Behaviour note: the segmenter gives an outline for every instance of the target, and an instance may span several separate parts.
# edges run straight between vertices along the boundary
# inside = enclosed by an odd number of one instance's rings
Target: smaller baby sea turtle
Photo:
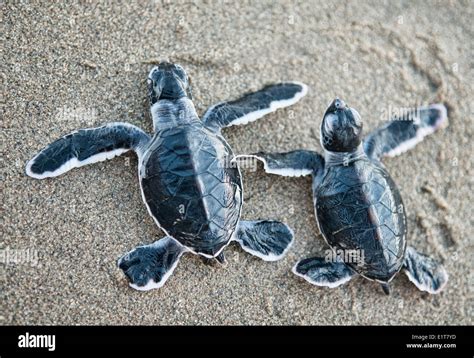
[[[332,251],[325,257],[316,257],[300,260],[292,271],[316,286],[336,287],[348,281],[356,274],[380,282],[385,293],[389,295],[389,283],[401,269],[419,289],[431,293],[439,293],[447,282],[448,276],[443,266],[433,259],[418,252],[406,243],[407,230],[405,209],[397,187],[380,160],[384,156],[390,157],[400,154],[413,147],[425,137],[447,123],[447,111],[444,105],[436,104],[418,108],[399,118],[395,118],[371,133],[362,141],[362,123],[359,113],[339,99],[335,99],[325,112],[321,126],[320,139],[325,156],[309,150],[299,150],[283,153],[257,153],[253,156],[263,161],[265,170],[269,173],[288,176],[312,175],[315,214],[320,231]]]
[[[248,123],[276,110],[294,104],[306,94],[307,88],[304,84],[292,82],[269,85],[258,91],[249,93],[238,99],[217,104],[208,109],[200,121],[192,101],[188,76],[181,66],[163,61],[151,70],[148,77],[148,92],[155,134],[151,136],[139,128],[128,123],[114,122],[101,127],[78,130],[59,139],[43,149],[26,166],[27,175],[39,179],[58,176],[74,168],[109,159],[133,149],[138,156],[138,174],[142,197],[150,215],[167,236],[151,244],[138,247],[118,260],[118,265],[128,278],[132,287],[139,290],[147,290],[161,287],[172,273],[183,253],[194,253],[221,263],[225,261],[223,250],[232,241],[238,242],[244,250],[267,261],[274,261],[283,257],[293,242],[293,234],[290,228],[281,222],[268,220],[244,221],[240,219],[243,200],[241,174],[229,145],[221,134],[221,129],[229,126]]]

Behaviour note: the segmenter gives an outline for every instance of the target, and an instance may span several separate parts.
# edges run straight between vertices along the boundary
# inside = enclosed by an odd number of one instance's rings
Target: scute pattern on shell
[[[368,160],[359,160],[347,166],[335,166],[328,169],[327,173],[315,193],[317,218],[322,233],[329,245],[334,249],[356,252],[359,256],[360,262],[345,262],[354,270],[368,278],[383,281],[388,281],[399,271],[402,265],[406,246],[406,222],[404,208],[400,194],[396,186],[386,170]]]
[[[242,201],[242,185],[239,169],[231,161],[234,153],[220,134],[210,131],[199,122],[195,122],[159,131],[144,159],[144,168],[141,174],[141,183],[146,202],[153,215],[167,232],[178,241],[195,252],[213,256],[230,240],[239,220]]]

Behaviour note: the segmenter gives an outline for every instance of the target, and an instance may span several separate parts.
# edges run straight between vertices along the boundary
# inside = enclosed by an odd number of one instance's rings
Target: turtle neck
[[[170,128],[195,121],[199,121],[195,108],[192,101],[188,98],[184,97],[176,100],[170,100],[162,99],[151,106],[151,113],[153,120],[154,130],[156,131]]]
[[[347,166],[351,163],[360,159],[366,157],[365,152],[361,143],[354,151],[350,152],[334,152],[325,150],[325,165],[326,167],[342,165]]]

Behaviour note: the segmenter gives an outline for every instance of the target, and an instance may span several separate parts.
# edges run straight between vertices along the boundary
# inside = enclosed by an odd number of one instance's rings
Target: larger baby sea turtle
[[[324,151],[324,156],[310,150],[298,150],[285,153],[258,153],[254,156],[263,161],[265,170],[270,173],[289,176],[312,175],[315,214],[320,231],[332,250],[329,255],[305,259],[297,263],[293,270],[295,274],[318,286],[335,287],[347,282],[356,274],[381,283],[385,293],[389,293],[389,282],[402,269],[419,289],[431,293],[441,292],[449,277],[441,264],[406,245],[406,213],[398,188],[379,160],[385,156],[395,156],[409,149],[447,122],[447,111],[445,105],[437,104],[415,109],[401,117],[393,119],[370,134],[362,142],[362,121],[357,111],[349,107],[341,99],[335,99],[326,110],[321,126],[320,140]]]
[[[224,262],[223,249],[232,241],[238,242],[244,250],[267,261],[279,260],[284,255],[292,243],[293,235],[289,227],[279,221],[241,221],[240,217],[243,200],[241,174],[236,164],[232,150],[221,134],[221,128],[239,124],[246,124],[280,108],[292,105],[306,94],[306,85],[292,82],[269,85],[256,92],[247,94],[236,100],[220,103],[209,108],[200,121],[191,98],[188,76],[182,67],[173,63],[162,62],[151,70],[148,79],[149,97],[154,128],[154,135],[150,136],[138,127],[125,123],[110,123],[99,128],[82,129],[67,135],[47,146],[27,163],[26,172],[29,176],[39,179],[58,176],[73,168],[112,158],[130,150],[137,152],[139,179],[143,201],[157,225],[165,232],[167,236],[151,244],[138,247],[119,259],[118,264],[128,278],[132,287],[139,290],[147,290],[161,287],[173,271],[183,253],[189,252]]]

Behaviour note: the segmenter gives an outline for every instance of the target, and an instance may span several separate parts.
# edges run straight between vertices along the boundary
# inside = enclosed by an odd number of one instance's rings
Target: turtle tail
[[[388,283],[381,283],[381,286],[385,294],[388,296],[390,295],[390,287]]]

